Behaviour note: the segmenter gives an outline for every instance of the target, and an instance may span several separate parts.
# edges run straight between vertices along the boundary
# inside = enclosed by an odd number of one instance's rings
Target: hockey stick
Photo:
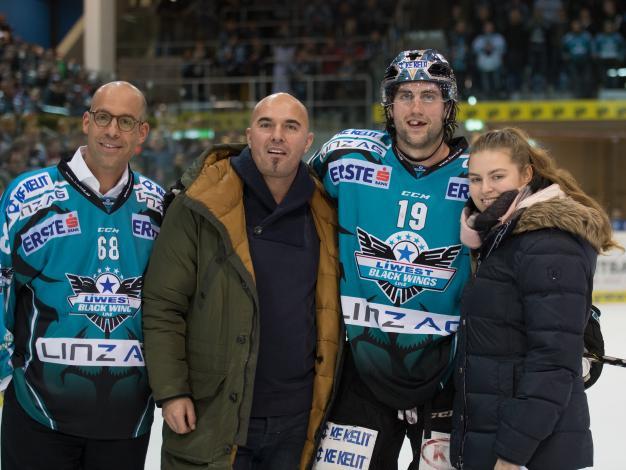
[[[583,356],[593,362],[598,362],[604,364],[613,365],[621,367],[626,367],[626,359],[622,359],[604,355],[605,356],[599,356],[586,352],[585,352]]]

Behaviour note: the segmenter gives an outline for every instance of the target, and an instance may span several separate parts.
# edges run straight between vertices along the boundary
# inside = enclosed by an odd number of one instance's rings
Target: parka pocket
[[[225,380],[225,374],[213,374],[189,369],[189,377],[193,400],[200,400],[215,397],[219,392]]]
[[[227,367],[226,354],[226,345],[217,341],[208,341],[196,339],[189,336],[187,339],[187,360],[190,368],[198,373],[202,373],[212,375],[225,375]]]

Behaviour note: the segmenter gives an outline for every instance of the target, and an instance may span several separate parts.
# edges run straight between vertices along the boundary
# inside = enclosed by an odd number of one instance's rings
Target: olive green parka
[[[143,308],[145,359],[155,400],[160,403],[175,397],[190,396],[194,403],[197,421],[195,431],[182,435],[176,434],[164,422],[163,437],[164,468],[179,469],[193,468],[230,469],[238,446],[246,443],[259,341],[259,306],[255,284],[255,278],[246,232],[242,181],[232,167],[229,158],[239,153],[245,146],[220,146],[206,151],[182,178],[185,190],[174,199],[168,210],[154,247],[145,278]],[[339,273],[336,238],[336,213],[317,180],[316,189],[309,202],[320,241],[320,258],[316,290],[316,320],[317,334],[314,390],[306,441],[301,461],[302,470],[310,466],[321,427],[328,409],[336,382],[344,336],[341,318],[338,288]]]

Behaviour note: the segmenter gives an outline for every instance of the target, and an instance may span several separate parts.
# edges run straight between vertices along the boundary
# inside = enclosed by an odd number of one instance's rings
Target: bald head
[[[289,108],[293,117],[298,119],[301,126],[308,131],[309,127],[309,122],[308,111],[302,102],[288,93],[280,92],[268,96],[259,101],[253,109],[251,120],[251,124],[255,122],[268,108]]]
[[[253,110],[250,126],[246,131],[246,136],[252,158],[277,203],[281,201],[289,189],[297,173],[301,160],[310,147],[313,141],[313,135],[309,130],[309,122],[308,113],[305,106],[294,97],[286,93],[277,93],[262,99]]]
[[[146,119],[147,107],[147,102],[143,93],[136,87],[130,83],[125,81],[113,81],[100,86],[93,95],[91,109],[97,109],[98,104],[107,99],[105,97],[111,94],[123,93],[127,96],[131,97],[135,96],[139,101],[140,108],[138,117],[142,121]]]
[[[87,146],[83,156],[85,163],[100,183],[100,191],[103,195],[114,186],[123,174],[136,150],[147,138],[149,131],[149,123],[145,121],[146,107],[146,101],[143,93],[134,86],[126,82],[116,81],[104,85],[97,89],[92,98],[91,109],[83,114],[82,123],[83,132],[87,135]],[[122,118],[126,124],[120,128],[120,122]],[[128,122],[133,123],[133,127],[129,129]]]

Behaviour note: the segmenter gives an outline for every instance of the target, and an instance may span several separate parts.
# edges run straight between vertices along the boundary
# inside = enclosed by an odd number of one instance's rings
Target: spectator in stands
[[[71,116],[81,116],[81,110],[83,110],[87,107],[90,100],[91,93],[91,89],[83,86],[82,84],[71,79],[67,79],[68,86],[68,90],[66,94],[66,105]]]
[[[162,130],[155,130],[150,134],[145,148],[142,153],[143,174],[156,181],[165,182],[165,175],[172,162],[173,152],[168,143]]]
[[[548,28],[539,10],[534,10],[533,15],[529,27],[529,49],[528,53],[529,63],[529,68],[532,72],[529,85],[532,91],[538,92],[545,89],[547,83],[548,63]]]
[[[266,77],[271,75],[271,69],[273,65],[269,63],[268,58],[269,57],[268,46],[258,36],[251,38],[248,55],[242,67],[242,75],[247,76],[257,76]],[[256,100],[258,97],[267,95],[271,85],[263,81],[256,81],[253,86],[254,88],[254,96],[248,97],[248,99]]]
[[[533,5],[534,11],[537,11],[544,21],[548,28],[552,28],[554,25],[558,24],[561,20],[561,13],[563,10],[563,5],[561,0],[535,0]]]
[[[18,125],[17,120],[15,115],[11,113],[8,113],[0,115],[0,154],[4,152],[9,148],[16,137],[17,133]]]
[[[29,152],[30,148],[28,142],[25,140],[20,138],[13,141],[13,142],[8,150],[3,153],[0,162],[0,195],[9,183],[16,177],[29,169]]]
[[[530,20],[531,14],[530,16],[530,11],[528,3],[526,0],[510,0],[506,2],[502,2],[505,6],[506,11],[507,13],[512,10],[518,10],[522,18],[522,24],[527,25]],[[506,27],[506,22],[504,24]]]
[[[15,112],[13,100],[15,93],[15,80],[12,78],[4,78],[0,83],[0,114],[11,113]]]
[[[489,21],[493,21],[492,11],[488,2],[481,2],[476,5],[474,10],[474,14],[472,28],[472,32],[476,35],[480,34],[479,32],[483,31],[485,23]]]
[[[322,61],[321,70],[323,75],[331,75],[336,74],[339,67],[344,57],[343,51],[342,47],[338,45],[337,40],[334,35],[330,34],[326,36],[325,42],[321,50]]]
[[[156,15],[158,22],[157,32],[156,51],[156,56],[165,56],[174,55],[182,53],[179,47],[176,43],[181,40],[184,33],[185,26],[182,16],[189,3],[189,0],[172,1],[168,0],[161,0],[156,2]]]
[[[329,32],[333,32],[329,29],[333,26],[333,14],[330,3],[324,0],[310,0],[312,1],[307,1],[302,14],[302,18],[304,26],[304,34],[308,36],[323,36]]]
[[[182,68],[182,78],[197,81],[203,78],[207,75],[207,70],[210,66],[208,51],[202,41],[196,41],[194,49],[187,49],[183,54],[184,62]],[[186,84],[184,88],[185,90],[185,99],[193,101],[205,101],[205,87],[203,83],[196,83],[190,84]]]
[[[455,72],[458,90],[460,97],[466,97],[466,84],[468,79],[471,79],[472,54],[470,44],[470,35],[467,29],[466,22],[462,19],[458,19],[454,25],[454,29],[449,34],[448,39],[450,64]]]
[[[356,14],[358,15],[357,28],[357,34],[360,36],[367,36],[375,31],[381,34],[384,32],[385,24],[384,22],[387,17],[387,12],[389,11],[381,7],[378,0],[366,0],[365,4]]]
[[[615,26],[615,22],[609,19],[605,19],[603,25],[603,31],[594,37],[593,44],[593,48],[598,68],[600,82],[604,87],[611,88],[618,88],[619,84],[619,78],[616,72],[610,74],[609,70],[623,66],[624,59],[625,45],[624,39]]]
[[[58,135],[51,135],[46,138],[44,144],[46,155],[46,161],[44,166],[49,166],[56,165],[63,159],[67,157],[71,157],[71,151],[63,148],[62,141]]]
[[[505,64],[507,91],[514,97],[518,94],[522,86],[525,75],[526,66],[528,61],[528,49],[529,37],[526,25],[524,25],[522,13],[517,9],[513,9],[509,11],[508,20],[505,30],[504,37],[506,42],[507,48],[505,56]]]
[[[248,55],[244,65],[244,71],[243,75],[248,76],[268,75],[267,64],[266,60],[268,56],[268,49],[265,43],[261,39],[261,38],[257,36],[252,38],[251,39]]]
[[[4,14],[0,14],[0,50],[2,50],[6,45],[11,44],[13,40],[12,35],[12,29],[8,23],[6,22],[6,18]]]
[[[273,82],[272,93],[287,92],[291,92],[291,82],[293,71],[293,65],[295,57],[296,47],[288,42],[290,35],[289,28],[287,23],[283,23],[278,38],[282,41],[273,45]]]
[[[592,39],[591,35],[582,29],[579,21],[576,19],[571,21],[569,32],[562,38],[562,53],[566,71],[567,78],[567,82],[575,98],[587,98],[591,96],[593,92],[592,81]]]
[[[561,57],[560,51],[561,39],[563,33],[564,11],[562,0],[535,0],[534,5],[534,9],[541,18],[546,29],[546,49],[547,59],[546,63],[547,67],[546,73],[546,77],[550,90],[554,90],[558,85],[560,77],[560,69],[559,64]]]
[[[387,61],[386,55],[389,48],[386,40],[384,39],[379,30],[375,29],[370,31],[368,39],[365,44],[363,61],[366,65],[366,71],[372,79],[372,84],[379,80],[380,70],[384,70],[387,65],[386,61]]]
[[[65,107],[67,104],[67,99],[66,92],[63,81],[62,81],[60,75],[54,74],[48,84],[43,94],[43,104],[47,106],[61,107]]]
[[[483,25],[483,33],[477,36],[473,41],[472,46],[475,56],[477,72],[479,80],[479,87],[483,98],[490,97],[498,97],[503,89],[502,80],[503,57],[506,51],[506,43],[504,38],[501,34],[496,32],[492,21],[486,21]]]
[[[312,98],[308,96],[308,84],[307,80],[316,73],[316,65],[313,58],[310,43],[307,43],[297,49],[292,69],[293,70],[292,79],[292,86],[294,96],[304,103],[308,98]]]
[[[622,26],[623,16],[618,11],[617,6],[615,0],[602,0],[602,8],[599,20],[600,24],[604,24],[607,20],[613,23],[614,30],[619,31]]]
[[[581,25],[581,29],[587,32],[593,36],[597,33],[597,28],[594,20],[591,14],[590,8],[581,8],[578,14],[578,19]],[[576,18],[573,15],[572,18]]]

